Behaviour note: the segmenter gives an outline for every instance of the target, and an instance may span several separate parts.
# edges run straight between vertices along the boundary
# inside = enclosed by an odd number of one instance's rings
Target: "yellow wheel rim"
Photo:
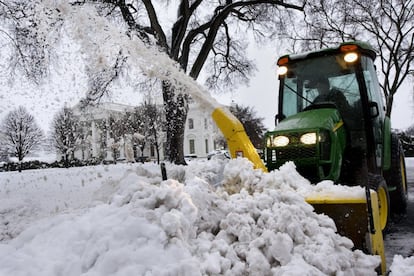
[[[388,218],[388,207],[387,196],[386,191],[384,187],[380,186],[377,192],[378,197],[379,213],[379,217],[381,230],[384,230],[386,226]]]

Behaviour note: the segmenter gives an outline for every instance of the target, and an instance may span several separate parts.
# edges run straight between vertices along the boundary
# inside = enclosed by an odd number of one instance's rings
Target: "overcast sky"
[[[66,104],[70,106],[76,104],[86,91],[86,83],[83,77],[79,76],[79,70],[75,69],[79,63],[75,60],[73,64],[67,64],[61,67],[57,73],[48,81],[39,87],[35,88],[22,79],[18,79],[13,83],[5,83],[0,86],[0,119],[4,118],[7,112],[15,108],[20,105],[26,106],[29,111],[32,112],[44,129],[48,128],[53,114]],[[212,94],[220,103],[229,104],[233,101],[240,104],[248,106],[253,106],[256,111],[258,116],[264,118],[265,126],[269,129],[274,128],[274,116],[277,111],[277,97],[278,83],[276,73],[276,60],[281,53],[269,46],[263,47],[261,45],[260,49],[252,50],[251,57],[258,63],[258,71],[252,78],[249,86],[235,89],[225,94]],[[408,83],[396,94],[393,108],[392,121],[392,127],[402,129],[409,127],[414,121],[414,107],[412,99],[413,92],[412,83]],[[113,101],[128,104],[135,105],[139,105],[139,98],[136,93],[132,88],[120,85],[118,95],[113,94]]]
[[[58,62],[54,67],[50,69],[51,78],[46,81],[36,88],[23,79],[17,78],[10,82],[5,74],[0,75],[0,120],[2,120],[8,112],[20,105],[24,105],[36,118],[41,126],[47,129],[54,114],[65,105],[73,106],[84,96],[87,89],[87,84],[80,54],[73,55],[73,50],[79,50],[80,45],[76,45],[72,42],[66,43],[60,43],[58,51],[59,55]],[[246,106],[253,106],[258,116],[264,118],[265,127],[272,130],[274,126],[274,117],[277,112],[277,98],[278,84],[276,72],[276,63],[278,56],[286,53],[285,49],[274,46],[280,44],[275,41],[274,45],[258,45],[251,44],[249,48],[249,58],[257,62],[258,70],[252,78],[248,87],[241,87],[230,90],[225,94],[212,94],[219,102],[228,105],[233,101]],[[406,128],[412,124],[414,118],[413,91],[413,83],[406,83],[405,87],[396,94],[393,108],[392,123],[393,128]],[[116,93],[112,93],[114,102],[122,103],[138,106],[140,99],[137,89],[128,86],[127,82],[119,81],[116,85]],[[171,25],[176,15],[176,6],[170,4],[165,16],[160,17],[161,23],[167,26]]]
[[[22,78],[16,78],[11,83],[4,75],[0,79],[0,121],[4,118],[8,112],[20,105],[25,106],[36,118],[44,130],[48,129],[53,115],[66,104],[73,107],[84,96],[87,89],[87,84],[81,63],[80,57],[74,57],[70,46],[62,44],[60,51],[60,62],[51,69],[51,77],[39,86],[35,87]],[[286,53],[286,49],[281,49],[271,45],[251,45],[249,52],[251,58],[257,63],[258,71],[251,77],[250,86],[235,88],[224,94],[211,93],[220,103],[228,105],[233,101],[244,106],[253,106],[258,116],[264,118],[265,127],[272,130],[274,126],[274,117],[277,112],[277,100],[278,82],[276,72],[276,63],[278,56]],[[405,86],[396,94],[391,119],[393,128],[405,129],[414,123],[413,84],[406,82]],[[136,89],[129,87],[127,83],[120,81],[116,83],[116,93],[112,93],[112,101],[135,106],[139,105],[141,97]]]

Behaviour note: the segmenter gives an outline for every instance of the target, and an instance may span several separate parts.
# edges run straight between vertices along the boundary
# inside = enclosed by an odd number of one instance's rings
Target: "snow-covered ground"
[[[159,165],[151,164],[124,164],[63,169],[47,169],[0,173],[0,275],[242,275],[374,275],[380,258],[352,250],[351,241],[336,234],[334,224],[328,217],[314,213],[302,196],[315,190],[328,189],[330,184],[325,182],[313,187],[295,171],[294,164],[288,163],[278,171],[267,173],[252,169],[251,163],[244,159],[231,160],[194,160],[186,167],[167,164],[168,181],[162,181]],[[395,255],[390,275],[414,275],[414,257],[405,258]],[[361,192],[358,188],[339,187],[342,191],[356,195]]]

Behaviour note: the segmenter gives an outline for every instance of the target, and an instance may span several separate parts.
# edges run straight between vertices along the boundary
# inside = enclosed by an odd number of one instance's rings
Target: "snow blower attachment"
[[[378,255],[381,257],[381,271],[385,276],[386,266],[383,239],[380,223],[379,207],[377,194],[374,190],[369,190],[369,197],[364,196],[360,196],[352,198],[345,198],[341,196],[337,198],[331,195],[327,197],[323,195],[313,195],[306,198],[306,201],[314,207],[315,212],[325,214],[332,218],[336,224],[338,233],[351,239],[356,249],[360,249],[369,254]],[[256,169],[261,169],[266,173],[267,169],[247,135],[243,126],[237,118],[224,108],[217,108],[212,112],[212,117],[223,134],[227,141],[230,154],[232,158],[243,157],[248,158],[253,164]]]
[[[264,162],[261,160],[239,121],[228,111],[223,108],[217,108],[211,115],[227,139],[230,153],[233,158],[240,156],[250,159],[256,167],[266,171],[277,169],[288,161],[293,161],[299,173],[314,183],[324,180],[331,180],[342,185],[362,187],[365,191],[362,195],[345,197],[340,195],[313,195],[305,199],[314,206],[316,212],[328,215],[335,221],[339,233],[350,238],[354,243],[355,248],[368,253],[381,256],[382,262],[379,273],[386,274],[384,247],[382,233],[386,230],[390,211],[404,213],[407,205],[407,186],[403,151],[396,135],[391,132],[390,119],[385,113],[382,91],[379,86],[374,65],[375,52],[368,44],[359,42],[348,42],[335,47],[307,53],[282,56],[278,61],[280,82],[278,104],[278,113],[275,118],[275,129],[265,134]]]
[[[364,197],[341,198],[317,196],[307,197],[306,201],[314,207],[316,213],[327,215],[333,219],[337,227],[337,231],[340,235],[345,236],[353,241],[355,249],[359,249],[368,254],[377,255],[381,257],[380,275],[386,275],[386,263],[383,238],[380,222],[379,204],[377,194],[374,190],[369,190],[369,197],[363,196]]]

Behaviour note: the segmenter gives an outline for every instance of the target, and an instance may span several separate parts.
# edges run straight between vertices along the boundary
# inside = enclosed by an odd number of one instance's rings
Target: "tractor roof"
[[[284,64],[289,61],[294,61],[306,59],[320,56],[331,55],[350,51],[354,51],[356,50],[368,56],[374,60],[376,56],[376,52],[371,45],[365,42],[357,41],[353,41],[349,42],[345,42],[336,47],[327,48],[316,51],[311,51],[302,53],[294,54],[289,54],[281,56],[278,61],[278,64]]]

